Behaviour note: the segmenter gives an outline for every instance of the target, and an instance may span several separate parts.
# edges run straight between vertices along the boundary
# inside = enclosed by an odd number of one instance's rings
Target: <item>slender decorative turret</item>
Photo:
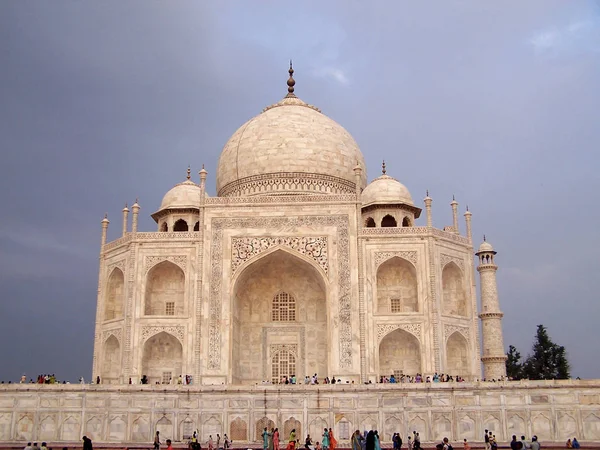
[[[205,199],[205,194],[207,173],[208,173],[205,169],[204,165],[203,163],[202,168],[199,172],[200,180],[200,203],[204,205]]]
[[[127,225],[129,210],[127,204],[125,204],[125,206],[123,210],[122,211],[123,215],[122,232],[122,236],[125,236],[127,232]]]
[[[432,227],[432,219],[431,208],[432,200],[429,196],[429,193],[427,189],[426,196],[424,200],[424,201],[426,208],[427,223],[427,227]]]
[[[106,243],[107,235],[107,231],[109,223],[110,223],[107,217],[106,213],[101,223],[102,228],[101,241],[101,249],[103,248]]]
[[[483,364],[484,378],[488,380],[498,380],[506,376],[506,369],[505,362],[507,358],[504,352],[502,321],[503,314],[499,307],[496,274],[498,267],[493,259],[496,254],[491,244],[486,241],[484,235],[484,240],[476,254],[480,260],[477,269],[480,274],[481,298],[481,311],[479,316],[482,324],[482,336],[483,344],[481,360]]]
[[[472,214],[469,210],[468,206],[467,204],[466,211],[464,214],[466,225],[466,234],[469,240],[469,242],[472,242],[472,226],[471,224]]]
[[[138,225],[138,218],[140,207],[138,203],[138,199],[136,198],[135,202],[132,206],[132,233],[137,233]]]
[[[453,199],[451,203],[452,210],[453,216],[453,223],[454,233],[459,234],[458,212],[458,203],[455,199],[454,195],[453,194]]]
[[[357,163],[353,170],[354,170],[355,178],[355,183],[356,183],[355,187],[355,191],[357,196],[357,200],[361,199],[360,198],[361,190],[361,182],[360,184],[362,173],[362,168],[357,160]]]

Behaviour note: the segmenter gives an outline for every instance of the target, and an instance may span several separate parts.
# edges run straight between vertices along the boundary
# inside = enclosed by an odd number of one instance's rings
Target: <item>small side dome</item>
[[[414,206],[412,198],[407,188],[401,183],[392,177],[385,174],[383,174],[371,182],[362,192],[362,202],[364,207],[372,205],[393,204],[404,204]]]
[[[159,210],[172,209],[199,208],[201,190],[200,186],[189,180],[183,182],[178,184],[166,193],[161,203]]]
[[[477,253],[489,252],[496,253],[493,247],[489,242],[485,241],[479,246]]]

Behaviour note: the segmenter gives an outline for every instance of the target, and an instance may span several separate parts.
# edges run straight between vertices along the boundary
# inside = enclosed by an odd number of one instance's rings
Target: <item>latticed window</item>
[[[402,312],[402,302],[400,298],[391,298],[390,300],[390,304],[391,312],[394,313],[398,313]]]
[[[296,370],[296,358],[291,352],[287,351],[279,351],[273,355],[272,360],[272,383],[280,383],[283,377],[290,377],[295,374]]]
[[[175,302],[166,302],[166,310],[165,314],[171,316],[175,315]]]
[[[338,424],[338,433],[339,439],[347,440],[350,439],[350,434],[349,427],[350,423],[346,420],[341,420]]]
[[[163,372],[162,375],[162,384],[168,384],[171,382],[172,378],[172,372],[168,371],[170,372]]]
[[[272,321],[296,321],[296,303],[294,297],[289,294],[285,292],[281,292],[275,296],[273,300],[272,311]]]

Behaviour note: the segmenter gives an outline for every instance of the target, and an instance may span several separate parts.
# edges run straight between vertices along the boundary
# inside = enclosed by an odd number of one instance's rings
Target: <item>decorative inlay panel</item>
[[[409,261],[416,266],[417,264],[417,251],[397,251],[395,252],[375,252],[375,264],[376,268],[384,262],[394,257],[399,257]]]
[[[183,345],[184,333],[184,326],[142,326],[142,343],[143,343],[153,336],[159,333],[164,332],[172,335],[176,337]]]
[[[269,346],[271,356],[275,353],[282,351],[287,351],[291,352],[297,359],[299,357],[298,350],[298,346],[294,344],[273,344]]]
[[[218,197],[232,197],[262,195],[273,195],[289,193],[313,192],[316,194],[351,194],[355,192],[355,183],[337,177],[319,174],[301,173],[283,173],[277,173],[265,174],[246,177],[229,183],[219,191]]]
[[[209,308],[209,333],[208,370],[218,370],[221,366],[221,332],[223,261],[223,233],[225,229],[239,229],[262,228],[273,229],[321,226],[335,226],[337,230],[336,238],[338,254],[338,313],[340,356],[339,366],[343,369],[351,367],[352,363],[352,330],[350,300],[351,285],[350,281],[349,244],[349,219],[347,215],[329,215],[325,216],[269,217],[234,218],[212,218],[210,291]]]
[[[269,249],[279,246],[283,246],[291,249],[314,260],[327,274],[328,272],[328,240],[326,236],[310,237],[297,236],[289,237],[267,237],[250,237],[232,238],[232,243],[231,274],[233,275],[237,268],[247,261]]]
[[[125,271],[126,260],[122,259],[120,260],[115,262],[108,265],[107,269],[107,273],[109,276],[112,272],[114,268],[119,268],[124,275]]]
[[[169,261],[175,264],[181,268],[185,273],[187,266],[188,257],[184,255],[176,255],[174,256],[146,256],[144,266],[144,272],[148,272],[151,268],[160,263],[164,261]]]
[[[471,341],[469,327],[458,326],[450,324],[444,324],[444,340],[447,341],[450,336],[455,332],[459,332],[466,340],[470,345]]]
[[[442,270],[448,263],[452,262],[456,264],[461,270],[464,274],[465,270],[464,263],[464,259],[455,256],[444,254],[440,254],[440,259]]]
[[[337,202],[356,202],[356,194],[341,194],[321,195],[317,193],[313,195],[283,195],[245,196],[221,197],[210,197],[205,200],[206,205],[250,204],[297,203],[327,203],[329,204]]]
[[[422,328],[420,323],[401,323],[399,324],[377,324],[377,334],[378,342],[380,342],[386,335],[395,330],[400,329],[409,333],[413,335],[422,343]]]
[[[105,330],[102,334],[102,342],[105,343],[108,338],[112,335],[116,338],[120,345],[122,344],[121,338],[122,338],[122,328],[118,328],[116,329]]]

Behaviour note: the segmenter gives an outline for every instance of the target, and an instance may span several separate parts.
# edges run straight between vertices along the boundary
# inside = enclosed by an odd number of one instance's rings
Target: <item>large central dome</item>
[[[267,108],[239,128],[224,146],[219,160],[216,178],[218,196],[309,194],[355,193],[355,175],[353,170],[358,163],[363,170],[360,181],[361,189],[366,185],[366,170],[363,156],[356,142],[346,130],[315,107],[307,104],[294,95],[293,71],[290,66],[289,94],[281,101]]]

